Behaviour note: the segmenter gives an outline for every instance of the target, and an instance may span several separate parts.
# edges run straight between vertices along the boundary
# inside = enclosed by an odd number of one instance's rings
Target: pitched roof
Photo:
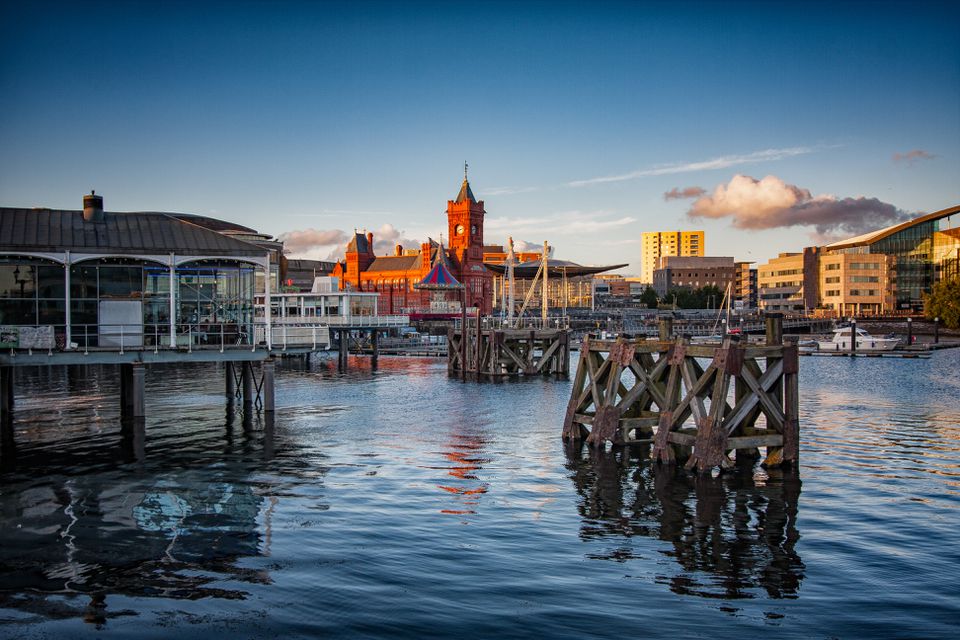
[[[375,259],[366,270],[365,273],[380,271],[407,271],[419,265],[420,259],[418,254],[413,256],[382,256]]]
[[[354,236],[347,245],[346,251],[352,253],[369,253],[372,249],[366,236],[360,233],[355,233]]]
[[[67,210],[8,208],[0,208],[0,252],[30,251],[106,253],[123,255],[171,253],[217,256],[249,256],[264,257],[266,250],[251,243],[230,237],[167,213],[155,212],[104,212],[102,221],[94,222],[84,220],[82,210]]]
[[[457,197],[455,201],[457,203],[461,203],[468,199],[474,202],[477,202],[473,194],[469,184],[468,180],[465,178],[462,184],[461,188]]]

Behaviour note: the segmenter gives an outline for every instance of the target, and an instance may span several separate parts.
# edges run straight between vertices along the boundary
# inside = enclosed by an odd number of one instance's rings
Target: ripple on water
[[[216,366],[150,368],[148,418],[144,428],[119,423],[115,371],[99,367],[19,371],[14,445],[0,448],[0,629],[18,636],[74,636],[90,626],[128,637],[204,636],[225,631],[250,635],[581,637],[632,634],[739,636],[773,630],[779,636],[950,637],[960,610],[948,578],[960,565],[956,512],[960,480],[960,412],[954,400],[960,382],[955,352],[940,352],[928,361],[817,358],[801,361],[801,472],[759,469],[707,478],[648,463],[646,450],[594,451],[561,446],[558,435],[570,383],[536,379],[514,384],[467,384],[447,378],[445,362],[385,357],[375,373],[364,359],[352,359],[350,372],[339,374],[330,360],[279,363],[277,414],[272,420],[227,409]]]

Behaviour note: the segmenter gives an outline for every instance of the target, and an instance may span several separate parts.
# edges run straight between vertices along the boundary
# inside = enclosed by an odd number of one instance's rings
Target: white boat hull
[[[858,338],[856,345],[856,350],[865,352],[874,351],[890,351],[895,349],[901,342],[899,338]],[[847,338],[834,341],[818,341],[818,351],[851,351],[851,341]]]

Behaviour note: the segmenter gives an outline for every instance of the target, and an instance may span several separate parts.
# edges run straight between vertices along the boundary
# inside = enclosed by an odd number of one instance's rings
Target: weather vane
[[[464,179],[467,180],[467,176],[468,164],[466,160],[464,163]]]

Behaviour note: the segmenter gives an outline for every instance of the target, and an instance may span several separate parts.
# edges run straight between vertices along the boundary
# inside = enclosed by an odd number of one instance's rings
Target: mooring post
[[[658,324],[658,339],[662,342],[666,342],[672,340],[673,328],[673,319],[670,317],[660,317]]]
[[[342,371],[346,370],[348,361],[348,336],[347,331],[343,330],[338,331],[339,343],[338,364],[338,368]]]
[[[939,317],[934,317],[934,344],[939,344]]]
[[[782,344],[783,334],[783,314],[778,312],[769,312],[765,314],[766,330],[766,342],[767,346],[778,346]]]
[[[242,389],[244,412],[248,414],[252,410],[255,400],[255,387],[252,364],[249,360],[242,363],[242,371],[241,375],[242,381]]]
[[[371,329],[370,333],[371,349],[371,365],[374,369],[378,367],[379,348],[378,341],[379,332],[375,329]]]
[[[784,390],[783,400],[784,418],[783,443],[783,461],[788,464],[797,465],[799,458],[799,356],[797,339],[792,338],[784,342],[783,352]]]
[[[850,344],[851,355],[856,355],[857,346],[856,341],[857,334],[856,329],[856,319],[852,317],[850,322],[851,336],[851,346]]]
[[[262,390],[263,397],[262,399],[264,412],[270,413],[275,410],[275,388],[274,384],[275,372],[275,363],[274,358],[270,357],[263,361],[262,368],[263,377]]]

